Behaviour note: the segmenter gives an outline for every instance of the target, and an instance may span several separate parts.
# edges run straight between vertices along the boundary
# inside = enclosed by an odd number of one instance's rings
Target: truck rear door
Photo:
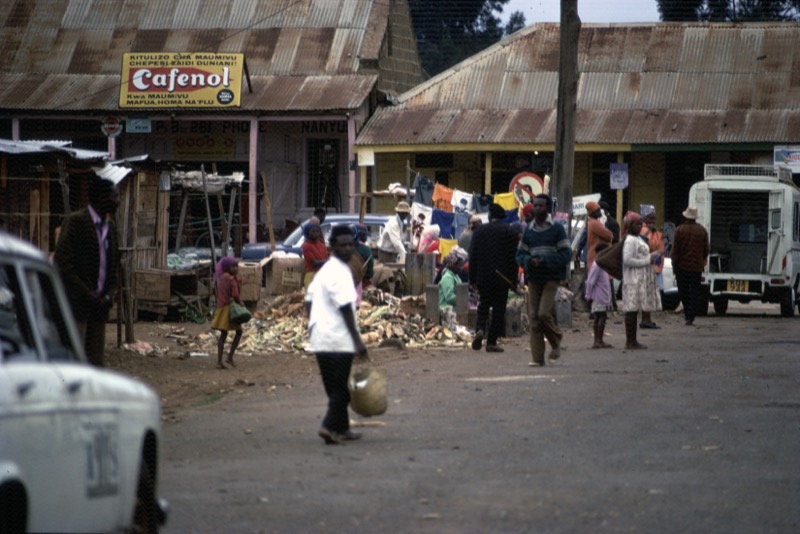
[[[770,192],[769,203],[768,244],[766,262],[766,273],[773,276],[781,275],[783,254],[783,240],[787,237],[783,235],[782,218],[782,209],[784,201],[784,190],[775,190]]]

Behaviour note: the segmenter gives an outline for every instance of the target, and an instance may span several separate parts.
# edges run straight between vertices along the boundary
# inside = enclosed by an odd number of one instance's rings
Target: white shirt
[[[316,274],[305,295],[305,300],[311,302],[311,312],[309,320],[309,337],[310,347],[313,352],[332,352],[355,353],[355,345],[339,308],[345,305],[350,305],[355,316],[356,291],[350,267],[333,254],[330,258]]]
[[[398,254],[398,260],[401,264],[405,262],[406,250],[403,241],[403,224],[398,214],[395,217],[390,219],[385,226],[384,230],[379,242],[379,250],[386,252],[392,252]]]

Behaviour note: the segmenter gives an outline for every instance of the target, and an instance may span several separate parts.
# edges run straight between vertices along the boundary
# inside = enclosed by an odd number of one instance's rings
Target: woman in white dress
[[[662,307],[655,272],[652,266],[658,253],[651,253],[646,239],[640,236],[642,224],[641,216],[634,212],[628,212],[623,220],[624,243],[623,248],[623,309],[625,313],[626,349],[634,350],[648,348],[637,341],[637,318],[639,311],[648,312],[659,311]]]

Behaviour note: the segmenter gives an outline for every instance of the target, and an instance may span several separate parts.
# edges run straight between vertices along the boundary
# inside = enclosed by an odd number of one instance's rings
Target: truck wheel
[[[662,310],[667,311],[673,311],[677,308],[680,303],[679,295],[675,293],[669,294],[665,294],[662,290],[661,294],[662,306]]]
[[[794,314],[794,298],[795,294],[793,289],[788,289],[783,292],[781,297],[780,304],[781,316],[786,317],[792,317]],[[797,305],[800,307],[800,304]]]
[[[27,530],[27,526],[28,506],[27,497],[24,487],[19,482],[11,482],[0,487],[0,532],[12,534],[24,534]]]
[[[720,298],[713,301],[714,310],[717,315],[725,315],[727,311],[729,302],[727,298]]]
[[[154,534],[158,532],[158,508],[155,496],[155,482],[151,469],[146,461],[143,459],[140,465],[136,502],[134,513],[132,532],[139,534]]]

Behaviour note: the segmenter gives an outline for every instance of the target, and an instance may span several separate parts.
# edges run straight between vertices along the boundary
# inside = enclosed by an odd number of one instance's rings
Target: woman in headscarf
[[[443,260],[443,266],[441,278],[438,283],[439,287],[439,308],[442,309],[448,306],[456,307],[456,285],[462,282],[460,274],[467,259],[467,254],[465,250],[456,245]]]
[[[658,253],[653,264],[653,269],[656,275],[656,280],[659,291],[663,288],[663,283],[662,279],[664,246],[663,233],[656,228],[656,214],[654,205],[642,205],[641,214],[643,221],[642,229],[640,234],[647,242],[651,253]],[[642,311],[642,320],[639,326],[646,329],[659,329],[660,327],[652,320],[650,312]]]
[[[305,267],[304,287],[308,288],[313,278],[316,273],[328,259],[328,251],[323,239],[320,225],[312,221],[306,224],[303,229],[305,240],[302,246],[302,250]]]
[[[658,253],[651,253],[648,244],[640,235],[643,222],[641,216],[634,212],[628,212],[623,220],[623,278],[624,282],[622,290],[623,302],[623,309],[625,313],[626,349],[647,349],[645,345],[640,344],[637,339],[637,317],[639,311],[646,312],[657,311],[661,309],[660,297],[656,281],[655,273],[652,266]]]
[[[240,283],[237,277],[238,269],[238,259],[232,256],[225,256],[219,260],[215,267],[214,280],[216,287],[216,310],[212,321],[211,328],[220,331],[220,336],[218,342],[218,354],[217,369],[226,369],[223,362],[224,345],[229,331],[236,331],[235,335],[232,341],[226,363],[235,367],[233,358],[241,338],[242,334],[241,324],[231,321],[230,316],[231,301],[236,301],[239,305],[244,305],[240,296]]]

